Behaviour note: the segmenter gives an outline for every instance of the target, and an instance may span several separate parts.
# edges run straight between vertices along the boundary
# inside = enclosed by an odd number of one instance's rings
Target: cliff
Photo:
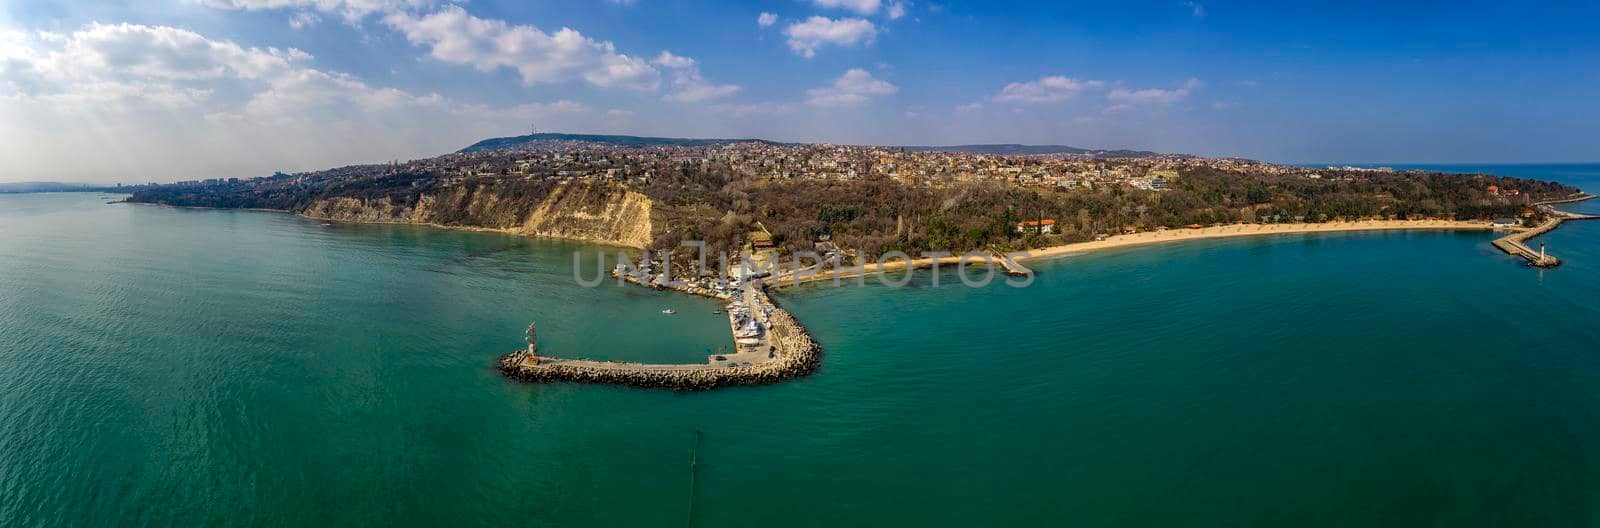
[[[416,195],[392,195],[377,197],[337,196],[316,199],[301,212],[307,217],[345,222],[419,224],[500,231],[522,235],[568,239],[639,248],[648,248],[652,237],[651,200],[645,195],[606,183],[577,181],[559,183],[535,193],[520,187],[488,185],[482,186],[454,186]]]

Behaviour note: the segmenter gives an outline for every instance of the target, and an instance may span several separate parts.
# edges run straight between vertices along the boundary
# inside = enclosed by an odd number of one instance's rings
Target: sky
[[[1489,163],[1600,161],[1600,42],[1591,31],[1600,3],[1112,1],[1048,2],[889,0],[573,0],[564,2],[473,0],[134,0],[103,2],[0,0],[0,181],[164,182],[211,177],[247,177],[445,154],[487,137],[543,132],[603,133],[888,145],[1016,143],[1153,150],[1293,163]]]

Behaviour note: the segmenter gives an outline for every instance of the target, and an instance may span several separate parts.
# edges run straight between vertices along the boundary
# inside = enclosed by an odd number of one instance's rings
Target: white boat
[[[669,315],[675,314],[677,313],[675,310],[671,309],[666,309],[661,311],[661,313]]]
[[[762,330],[760,326],[752,320],[747,320],[743,326],[735,333],[735,337],[740,339],[749,338],[754,338],[758,337],[762,334]]]

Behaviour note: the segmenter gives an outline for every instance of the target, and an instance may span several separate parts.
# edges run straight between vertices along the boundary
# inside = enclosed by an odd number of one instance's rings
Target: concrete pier
[[[990,251],[991,255],[1001,264],[1006,274],[1012,276],[1030,276],[1033,274],[1032,270],[1026,267],[1008,255],[991,246]]]

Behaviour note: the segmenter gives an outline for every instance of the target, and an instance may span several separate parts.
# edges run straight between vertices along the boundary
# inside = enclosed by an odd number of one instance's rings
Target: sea
[[[556,355],[637,361],[695,361],[730,345],[726,320],[710,300],[607,283],[587,289],[572,276],[575,257],[592,278],[595,260],[617,248],[412,226],[327,224],[283,213],[110,204],[117,196],[92,193],[0,195],[0,526],[701,526],[1593,526],[1600,522],[1600,223],[1577,221],[1541,238],[1565,265],[1540,271],[1493,249],[1489,232],[1398,232],[1297,235],[1194,241],[1081,254],[1033,264],[1039,274],[1031,286],[964,287],[952,271],[915,273],[909,287],[813,285],[776,296],[822,343],[825,362],[815,375],[775,385],[690,393],[575,384],[524,384],[506,380],[491,368],[496,357],[523,346],[526,327],[536,323],[541,350]],[[1567,181],[1600,192],[1600,164],[1456,168]],[[1572,207],[1600,214],[1600,203]]]

